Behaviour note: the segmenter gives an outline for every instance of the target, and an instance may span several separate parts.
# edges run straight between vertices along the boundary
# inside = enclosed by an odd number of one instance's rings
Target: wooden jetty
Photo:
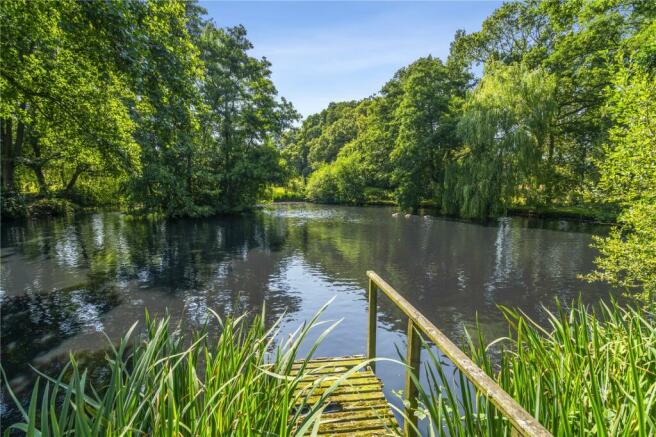
[[[367,359],[376,358],[376,334],[378,297],[381,292],[408,317],[406,361],[408,365],[405,381],[405,399],[410,401],[406,403],[404,414],[406,418],[402,433],[382,390],[382,382],[375,375],[375,362],[371,362],[360,371],[354,372],[348,376],[343,384],[328,396],[328,406],[322,415],[319,430],[319,435],[348,436],[416,435],[416,389],[413,383],[413,377],[418,378],[422,341],[420,336],[437,347],[453,363],[481,394],[494,404],[500,414],[505,416],[513,426],[512,436],[551,437],[551,433],[546,429],[479,367],[443,333],[385,281],[373,271],[368,271],[369,283],[369,311]],[[365,357],[361,356],[316,359],[305,365],[310,372],[304,379],[297,390],[309,390],[318,384],[322,388],[327,388],[337,379],[353,368],[363,364]],[[318,400],[323,392],[315,389],[310,398],[310,402]],[[298,363],[294,369],[298,370],[303,364]]]
[[[363,368],[352,372],[327,398],[327,407],[321,416],[318,436],[400,436],[400,429],[397,421],[383,393],[382,383],[373,372],[372,368],[363,364],[367,361],[363,355],[333,358],[323,358],[315,359],[307,363],[305,367],[306,376],[299,385],[297,391],[302,392],[306,391],[311,394],[308,400],[309,405],[316,402],[328,387],[350,370],[359,366]],[[291,375],[301,367],[302,363],[295,363]]]

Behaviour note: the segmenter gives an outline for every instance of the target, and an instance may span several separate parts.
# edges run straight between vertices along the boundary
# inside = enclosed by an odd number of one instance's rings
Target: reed
[[[59,436],[68,435],[167,436],[266,435],[285,436],[316,432],[320,415],[325,407],[325,399],[345,378],[335,381],[328,390],[322,391],[318,402],[308,403],[310,396],[318,397],[313,389],[295,390],[307,372],[304,366],[292,377],[292,365],[298,358],[299,347],[309,332],[320,324],[317,320],[323,309],[284,341],[278,343],[280,319],[270,329],[265,329],[264,314],[249,320],[244,316],[224,320],[214,313],[214,318],[220,329],[218,336],[208,336],[206,330],[195,333],[191,340],[170,327],[170,319],[152,320],[147,316],[145,338],[135,345],[133,326],[116,347],[111,344],[106,363],[106,373],[109,377],[101,387],[93,387],[86,370],[81,368],[72,354],[65,370],[56,378],[41,374],[34,388],[27,409],[23,408],[9,388],[9,392],[22,414],[23,420],[10,426],[4,435],[18,429],[30,436]],[[323,331],[302,360],[307,363],[321,341],[334,328],[334,323]]]
[[[603,303],[595,310],[578,303],[567,309],[558,304],[555,312],[549,312],[546,325],[538,324],[520,311],[501,308],[510,326],[510,335],[485,345],[480,328],[473,339],[469,335],[469,352],[474,361],[490,375],[528,411],[555,435],[638,436],[653,436],[656,432],[656,326],[653,312],[644,309],[621,308],[614,302],[609,305]],[[476,392],[460,373],[447,372],[440,357],[428,348],[430,358],[425,365],[428,383],[426,388],[417,383],[421,408],[418,414],[427,416],[430,435],[474,435],[497,436],[510,435],[510,425],[481,394]]]

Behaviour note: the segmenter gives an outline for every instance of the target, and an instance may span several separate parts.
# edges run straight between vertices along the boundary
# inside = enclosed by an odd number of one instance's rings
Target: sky
[[[469,33],[479,30],[482,23],[502,2],[490,1],[378,2],[370,1],[329,2],[313,1],[308,2],[290,1],[286,2],[268,1],[200,1],[218,26],[224,27],[243,24],[254,47],[250,54],[257,57],[266,57],[272,64],[272,78],[281,96],[287,98],[304,117],[322,110],[332,101],[340,101],[361,99],[376,93],[397,71],[420,57],[430,55],[445,60],[456,30],[463,29]]]

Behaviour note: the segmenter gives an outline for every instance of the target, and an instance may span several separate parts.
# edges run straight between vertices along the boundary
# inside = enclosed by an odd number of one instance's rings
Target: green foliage
[[[607,201],[618,203],[623,208],[617,220],[619,224],[606,238],[597,237],[595,244],[602,256],[595,260],[598,270],[589,278],[607,281],[628,291],[642,293],[642,299],[652,300],[656,293],[656,90],[654,86],[655,75],[634,62],[629,69],[620,68],[617,73],[608,108],[611,116],[615,123],[610,132],[605,161],[600,163],[601,171],[600,189]]]
[[[458,127],[460,135],[465,143],[465,150],[450,177],[458,178],[456,183],[447,182],[449,189],[462,192],[451,196],[459,200],[459,214],[466,217],[486,217],[503,213],[520,195],[532,204],[547,204],[545,190],[549,182],[545,176],[549,159],[548,140],[556,109],[554,96],[556,85],[554,78],[542,70],[531,70],[520,64],[505,66],[501,64],[489,64],[485,75],[465,105]]]
[[[339,103],[332,103],[324,110],[318,114],[311,115],[304,122],[301,128],[297,130],[294,134],[286,139],[283,155],[295,174],[304,178],[324,164],[329,163],[335,160],[339,151],[356,136],[356,129],[353,110],[356,102],[341,102]]]
[[[330,179],[322,166],[341,156],[358,152],[366,186],[394,191],[397,203],[404,209],[412,209],[426,200],[438,205],[444,213],[482,219],[504,213],[511,208],[583,207],[591,202],[599,177],[599,165],[605,158],[603,145],[616,121],[605,109],[615,68],[613,59],[628,46],[639,52],[644,64],[654,68],[653,41],[655,11],[651,3],[640,0],[595,0],[583,2],[530,1],[505,3],[485,20],[480,31],[470,34],[457,32],[446,64],[431,58],[423,58],[402,69],[375,95],[357,102],[332,104],[322,113],[308,117],[301,128],[286,139],[283,155],[300,176],[312,178],[312,172],[321,172],[321,179]],[[476,81],[471,80],[480,65],[485,65],[483,76]]]
[[[395,205],[393,193],[387,190],[381,188],[375,187],[364,187],[364,197],[367,204],[384,204]]]
[[[208,25],[203,29],[200,39],[201,57],[205,65],[204,81],[201,92],[206,111],[201,114],[200,155],[193,165],[194,179],[191,183],[197,196],[217,212],[241,210],[253,206],[265,185],[283,182],[284,174],[276,144],[297,114],[284,99],[280,102],[276,101],[277,92],[270,78],[270,64],[264,59],[256,59],[246,54],[253,47],[246,37],[246,30],[241,26],[224,30]]]
[[[43,199],[38,199],[28,205],[28,215],[33,217],[54,216],[66,216],[74,214],[76,209],[75,205],[66,199],[54,198],[41,198]]]
[[[439,163],[443,161],[448,149],[454,146],[453,125],[448,118],[449,104],[454,95],[450,85],[450,80],[447,68],[440,60],[428,57],[417,61],[408,67],[401,85],[403,96],[394,115],[399,123],[399,131],[391,157],[394,163],[393,180],[396,186],[396,196],[401,209],[415,208],[419,205],[419,201],[429,195],[431,180],[441,178]]]
[[[547,329],[522,314],[508,309],[503,309],[510,326],[509,336],[485,345],[480,327],[475,341],[469,340],[471,358],[508,393],[555,435],[652,435],[656,427],[656,405],[654,401],[656,392],[656,328],[652,322],[654,315],[641,309],[619,309],[615,303],[610,307],[602,304],[598,311],[593,311],[578,303],[569,311],[559,307],[556,313],[548,313]],[[429,382],[427,390],[418,384],[420,407],[427,415],[434,435],[473,435],[496,436],[511,435],[510,424],[481,393],[471,387],[460,373],[457,379],[446,373],[439,358],[429,349],[429,362],[426,367]]]
[[[305,200],[305,188],[301,178],[291,178],[285,186],[277,186],[271,187],[265,195],[263,200],[269,200],[273,202],[297,201],[301,201]]]
[[[13,192],[9,192],[2,190],[0,193],[0,214],[3,220],[8,219],[20,219],[25,218],[28,214],[27,204],[24,196],[19,193]]]
[[[356,154],[352,154],[347,156],[340,156],[333,164],[325,164],[312,174],[308,180],[306,188],[306,194],[309,199],[314,201],[328,203],[342,203],[357,204],[362,203],[365,199],[364,194],[365,182],[360,165],[360,156]]]
[[[146,318],[146,339],[135,343],[131,337],[136,325],[130,329],[117,347],[111,346],[106,360],[102,385],[98,386],[72,355],[68,365],[57,378],[41,375],[47,381],[42,390],[38,381],[27,411],[16,401],[24,420],[8,427],[7,434],[13,429],[32,435],[160,435],[193,436],[232,435],[238,436],[265,435],[287,436],[304,434],[313,429],[327,403],[326,399],[346,378],[335,379],[325,390],[318,384],[303,390],[297,390],[301,381],[309,373],[305,366],[323,338],[335,325],[324,330],[305,358],[298,357],[299,346],[317,326],[317,319],[325,305],[311,320],[285,340],[279,336],[281,319],[268,329],[264,325],[264,315],[250,320],[244,316],[222,320],[214,313],[214,320],[220,332],[217,338],[211,339],[206,330],[186,337],[173,330],[168,318],[159,321]],[[303,366],[292,376],[292,366],[299,359]],[[361,368],[356,366],[347,376]]]
[[[189,217],[252,207],[259,193],[269,184],[283,179],[277,147],[296,114],[288,101],[278,101],[267,60],[249,57],[246,53],[251,47],[243,27],[224,30],[202,20],[203,10],[194,3],[179,0],[167,2],[137,1],[92,3],[67,0],[60,2],[19,0],[2,5],[0,81],[0,129],[2,136],[2,191],[29,193],[38,191],[41,197],[55,196],[97,204],[117,204],[126,199],[131,211]]]
[[[135,127],[125,102],[134,97],[123,76],[113,63],[101,62],[106,50],[105,43],[89,24],[87,4],[77,2],[17,1],[3,4],[0,91],[3,96],[0,112],[3,149],[3,189],[12,190],[18,188],[15,178],[16,167],[20,165],[32,171],[41,194],[47,194],[53,185],[68,190],[72,189],[80,175],[87,172],[102,172],[115,175],[139,169],[139,150],[132,137]],[[50,181],[55,174],[60,178],[57,182]]]

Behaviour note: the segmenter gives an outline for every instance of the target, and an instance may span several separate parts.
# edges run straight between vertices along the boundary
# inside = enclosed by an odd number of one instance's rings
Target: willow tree
[[[462,216],[483,218],[498,214],[515,202],[540,203],[548,202],[549,165],[548,158],[548,137],[553,124],[556,107],[554,96],[556,84],[552,76],[540,69],[532,70],[521,64],[505,65],[494,63],[487,65],[483,78],[465,104],[457,130],[465,145],[455,156],[457,165],[449,174],[448,178],[457,178],[457,182],[445,181],[445,186],[457,193],[449,193],[456,201]]]

